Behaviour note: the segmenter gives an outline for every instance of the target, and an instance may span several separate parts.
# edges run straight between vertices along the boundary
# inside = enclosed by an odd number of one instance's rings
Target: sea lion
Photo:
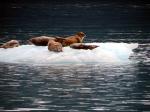
[[[60,42],[61,43],[63,47],[68,46],[72,45],[70,44],[78,43],[82,43],[83,39],[84,39],[85,35],[83,32],[79,32],[75,34],[75,35],[64,38],[59,38],[61,37],[57,38],[57,36],[55,40],[56,42]]]
[[[92,50],[100,46],[94,45],[88,45],[77,43],[75,44],[70,45],[71,48],[76,49],[81,49],[88,50]]]
[[[63,51],[62,48],[62,44],[58,42],[56,42],[53,40],[49,40],[48,45],[48,50],[51,51],[58,52],[62,52]]]
[[[29,44],[33,44],[39,46],[47,46],[47,45],[49,41],[50,40],[54,40],[56,38],[52,37],[44,36],[39,36],[41,37],[36,37],[29,39]]]
[[[7,42],[0,46],[0,48],[4,48],[4,49],[17,47],[21,44],[18,43],[20,42],[16,40],[11,40]]]

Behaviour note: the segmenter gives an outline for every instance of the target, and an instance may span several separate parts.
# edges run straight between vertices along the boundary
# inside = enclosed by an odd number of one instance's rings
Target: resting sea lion
[[[83,32],[79,32],[75,34],[75,35],[64,38],[56,38],[55,40],[56,42],[60,42],[61,43],[63,47],[68,46],[72,45],[70,44],[78,43],[82,43],[83,39],[84,39],[85,35]]]
[[[90,45],[78,44],[73,44],[69,46],[74,49],[80,49],[89,50],[87,49],[92,50],[96,48],[100,46],[94,45]]]
[[[16,40],[11,40],[7,42],[0,46],[0,48],[6,48],[4,49],[17,47],[20,45],[18,41]]]
[[[58,52],[62,52],[63,51],[62,48],[62,44],[58,42],[56,42],[53,40],[49,40],[48,45],[48,50],[51,51]]]
[[[54,37],[40,36],[41,37],[36,37],[29,39],[29,44],[33,44],[39,46],[47,46],[47,45],[49,41],[50,40],[54,40],[55,38]]]

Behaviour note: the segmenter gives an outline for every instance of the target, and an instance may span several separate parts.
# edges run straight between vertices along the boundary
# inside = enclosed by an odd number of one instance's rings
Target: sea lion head
[[[78,35],[78,36],[83,38],[84,37],[86,36],[85,33],[81,32],[79,32],[75,34]]]
[[[79,43],[83,43],[82,42],[84,38],[85,37],[86,37],[85,33],[81,32],[79,32],[75,34],[79,37],[78,40],[79,38]]]

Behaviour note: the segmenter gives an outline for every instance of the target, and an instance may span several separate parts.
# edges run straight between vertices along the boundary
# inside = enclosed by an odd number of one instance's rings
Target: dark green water
[[[24,2],[22,0],[19,2],[2,2],[0,5],[1,14],[0,17],[0,38],[4,38],[9,40],[9,38],[16,38],[20,40],[25,40],[31,38],[29,37],[44,35],[55,35],[64,36],[73,34],[77,32],[82,31],[86,33],[87,37],[84,41],[114,41],[137,42],[145,42],[149,41],[150,36],[150,26],[149,22],[150,18],[149,14],[150,12],[150,8],[149,4],[144,3],[112,2],[107,1],[91,2],[78,2],[72,1],[68,2],[58,1],[54,2],[46,1],[29,2]]]

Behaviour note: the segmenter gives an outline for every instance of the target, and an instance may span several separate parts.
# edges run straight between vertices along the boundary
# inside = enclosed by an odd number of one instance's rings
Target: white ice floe
[[[13,63],[17,63],[36,64],[58,64],[77,63],[93,63],[112,62],[114,63],[119,62],[126,62],[130,61],[128,57],[132,54],[132,50],[138,46],[139,45],[135,43],[130,44],[126,43],[87,43],[85,44],[92,45],[98,45],[99,47],[95,49],[91,50],[79,50],[73,49],[69,47],[65,47],[63,48],[63,52],[59,53],[53,52],[48,51],[47,46],[42,46],[26,45],[22,45],[18,47],[14,48],[6,49],[0,48],[0,62]]]

